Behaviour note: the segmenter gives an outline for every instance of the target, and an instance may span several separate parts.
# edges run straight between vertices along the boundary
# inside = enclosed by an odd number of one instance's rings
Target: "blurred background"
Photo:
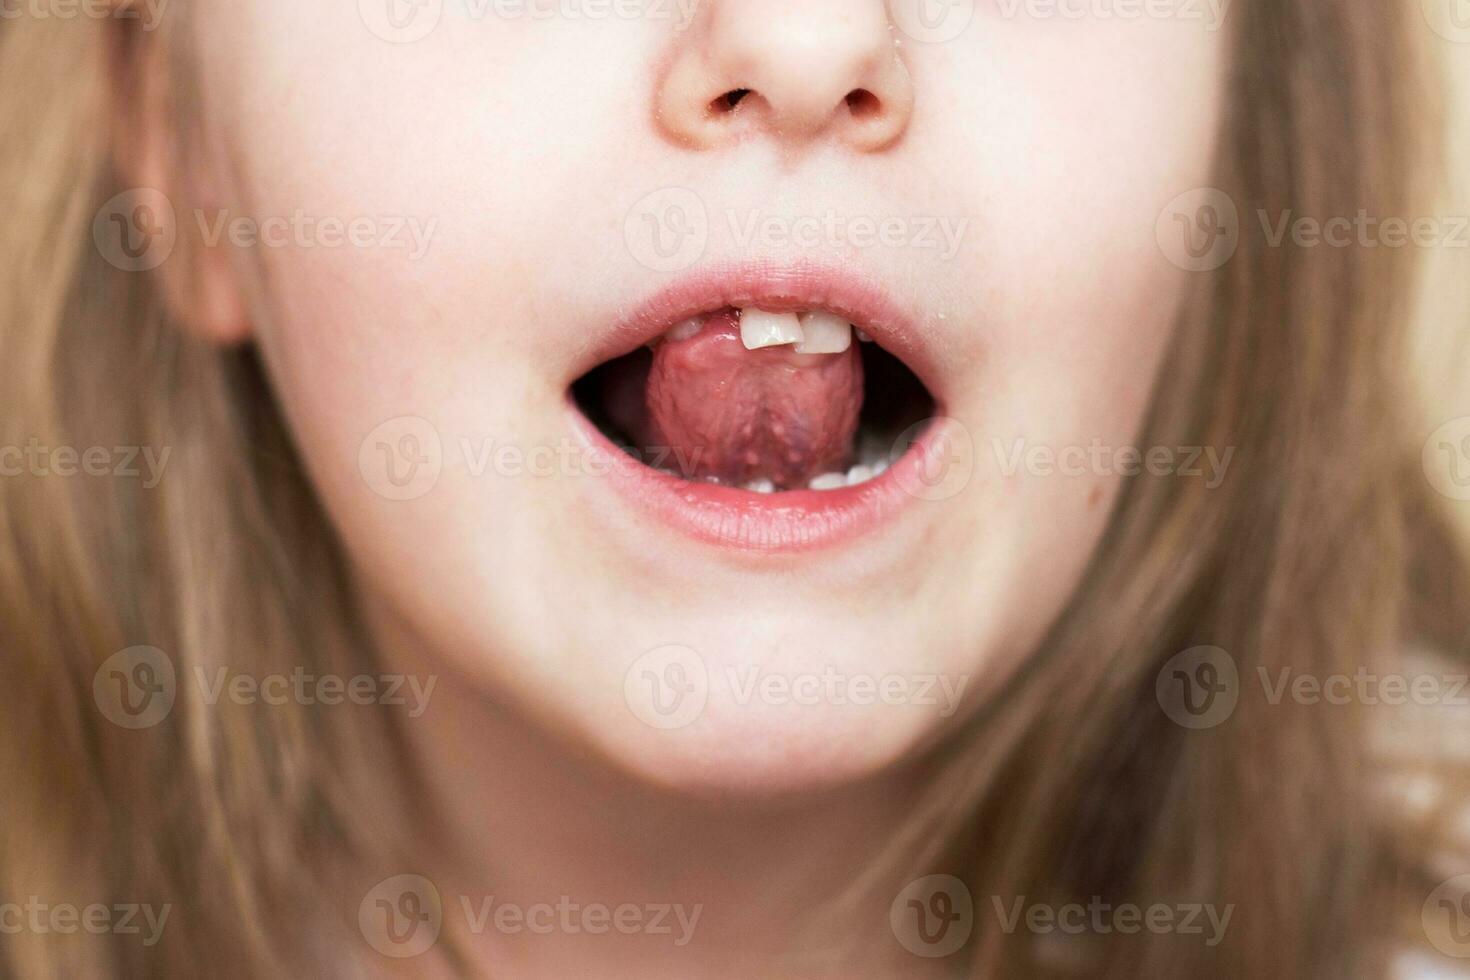
[[[1423,269],[1424,280],[1419,310],[1421,343],[1419,355],[1428,383],[1429,432],[1450,419],[1470,416],[1470,247],[1429,249]],[[1433,48],[1446,67],[1446,112],[1449,123],[1445,196],[1438,209],[1438,214],[1470,217],[1470,39],[1459,42],[1433,36]],[[1470,531],[1470,504],[1455,508]]]

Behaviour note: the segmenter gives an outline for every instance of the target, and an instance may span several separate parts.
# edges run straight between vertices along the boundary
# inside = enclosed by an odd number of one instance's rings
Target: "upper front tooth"
[[[803,331],[800,319],[795,313],[774,313],[752,308],[740,312],[741,336],[743,346],[748,350],[791,344],[800,344],[803,340]]]
[[[822,312],[808,312],[799,317],[804,338],[795,348],[795,352],[803,354],[833,354],[842,353],[848,350],[852,342],[853,329],[847,321],[834,314]]]

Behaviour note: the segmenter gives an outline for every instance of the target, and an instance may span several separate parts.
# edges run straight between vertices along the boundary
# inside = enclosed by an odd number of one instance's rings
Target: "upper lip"
[[[846,318],[909,368],[924,384],[938,404],[942,400],[934,349],[916,325],[916,318],[897,306],[877,282],[846,270],[812,263],[789,265],[750,263],[709,268],[665,288],[635,307],[586,348],[576,369],[577,376],[653,341],[685,319],[728,307],[755,307],[772,312],[828,311]]]

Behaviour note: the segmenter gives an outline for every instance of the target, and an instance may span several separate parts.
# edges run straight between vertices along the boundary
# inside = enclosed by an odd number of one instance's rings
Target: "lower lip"
[[[572,404],[570,410],[589,449],[607,458],[605,480],[631,508],[698,541],[724,549],[755,553],[793,553],[833,548],[870,534],[893,522],[906,507],[921,500],[907,488],[923,486],[923,463],[933,452],[947,422],[940,418],[930,425],[886,471],[861,485],[827,491],[804,490],[765,494],[670,476],[639,462],[613,444]]]

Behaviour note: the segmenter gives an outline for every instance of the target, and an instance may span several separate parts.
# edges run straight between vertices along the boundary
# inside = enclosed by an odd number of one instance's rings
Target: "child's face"
[[[861,774],[911,751],[950,722],[956,691],[974,692],[1033,646],[1075,589],[1121,484],[1117,451],[1133,445],[1186,278],[1155,240],[1160,214],[1177,194],[1209,184],[1225,32],[1198,18],[1043,17],[1049,6],[986,1],[928,6],[929,22],[874,0],[652,0],[624,3],[364,0],[332,3],[200,0],[206,117],[222,153],[212,163],[221,204],[259,219],[286,219],[248,256],[264,268],[253,326],[307,465],[358,569],[368,611],[415,648],[627,766],[669,782],[786,788]],[[600,436],[569,393],[578,379],[693,312],[755,306],[836,311],[857,322],[922,379],[934,406],[896,411],[883,438],[924,416],[946,416],[927,443],[859,490],[769,496],[605,465]],[[671,380],[686,423],[728,436],[718,412],[742,399],[691,368]],[[793,385],[805,383],[817,361],[726,346],[724,357],[783,358]],[[732,89],[754,90],[730,115],[705,109]],[[753,390],[778,401],[777,370],[759,369]],[[1058,454],[1086,472],[1049,471],[1032,449]],[[776,420],[799,427],[812,406],[800,401]],[[868,404],[889,383],[869,365]],[[616,415],[595,389],[580,404]],[[913,456],[930,452],[929,483]],[[340,243],[334,218],[358,239]]]

